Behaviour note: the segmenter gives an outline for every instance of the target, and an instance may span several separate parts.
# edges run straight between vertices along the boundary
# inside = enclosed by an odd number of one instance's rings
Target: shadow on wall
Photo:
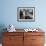
[[[6,29],[4,31],[4,28],[7,28],[5,26],[4,24],[0,24],[0,43],[2,43],[2,38],[3,34],[1,33],[6,32]]]

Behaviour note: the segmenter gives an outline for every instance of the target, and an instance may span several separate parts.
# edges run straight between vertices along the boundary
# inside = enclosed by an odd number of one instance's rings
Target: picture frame
[[[17,21],[20,22],[34,22],[35,20],[35,7],[18,7],[17,10]]]

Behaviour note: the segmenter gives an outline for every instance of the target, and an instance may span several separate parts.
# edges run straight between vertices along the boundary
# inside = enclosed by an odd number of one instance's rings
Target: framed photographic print
[[[17,10],[17,21],[26,22],[31,22],[35,21],[35,7],[18,7]]]

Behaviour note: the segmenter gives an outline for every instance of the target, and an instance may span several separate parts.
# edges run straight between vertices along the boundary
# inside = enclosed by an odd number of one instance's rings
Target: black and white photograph
[[[26,22],[31,21],[29,22],[35,21],[35,7],[18,7],[17,10],[17,19],[18,21],[22,21]]]

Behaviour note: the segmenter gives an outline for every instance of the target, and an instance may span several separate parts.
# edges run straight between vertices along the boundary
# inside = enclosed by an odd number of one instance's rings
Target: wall
[[[0,0],[0,25],[2,25],[2,27],[5,27],[8,26],[9,24],[13,24],[16,28],[20,28],[23,29],[23,28],[29,28],[30,27],[30,28],[42,27],[42,28],[46,28],[46,21],[45,20],[46,20],[46,5],[45,5],[46,4],[46,0],[20,0],[20,1],[19,0]],[[35,7],[35,22],[17,22],[17,7],[23,7],[24,5],[25,7]],[[0,27],[1,27],[1,26]]]

